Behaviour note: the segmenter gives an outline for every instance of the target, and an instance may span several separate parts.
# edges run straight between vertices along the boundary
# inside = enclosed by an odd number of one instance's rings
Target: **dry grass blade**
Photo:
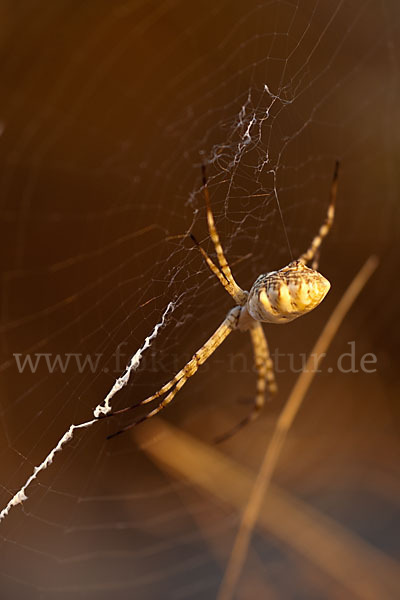
[[[256,525],[266,536],[275,538],[317,567],[320,572],[326,575],[329,582],[334,581],[344,588],[345,596],[360,600],[394,599],[400,597],[400,582],[398,576],[398,565],[393,559],[334,520],[271,483],[267,496],[263,498]],[[253,486],[254,478],[253,473],[223,454],[214,446],[207,445],[178,429],[160,420],[155,419],[145,427],[132,430],[135,440],[154,462],[180,480],[185,480],[218,501],[225,503],[239,512],[243,510]],[[330,597],[324,586],[321,590],[321,597]],[[270,580],[267,584],[268,595],[257,596],[270,598]]]
[[[328,348],[344,318],[359,294],[376,268],[379,260],[373,255],[367,260],[346,291],[327,322],[310,355],[308,360],[293,389],[282,411],[265,454],[253,488],[243,514],[239,528],[217,598],[217,600],[231,600],[241,573],[247,554],[252,533],[259,515],[265,493],[274,471],[288,432],[310,386],[314,377],[320,361],[314,357],[322,357]]]

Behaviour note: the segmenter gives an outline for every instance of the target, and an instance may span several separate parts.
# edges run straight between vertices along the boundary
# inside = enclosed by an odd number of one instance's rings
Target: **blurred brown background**
[[[274,182],[294,256],[304,251],[324,216],[335,158],[342,162],[335,228],[323,247],[320,268],[333,284],[329,295],[317,312],[286,327],[267,327],[269,346],[300,364],[300,354],[309,352],[320,330],[357,270],[371,253],[380,256],[380,266],[342,326],[290,434],[274,478],[274,518],[257,529],[236,596],[243,599],[395,598],[393,581],[399,552],[398,322],[399,140],[399,3],[393,0],[379,2],[249,1],[90,1],[82,3],[61,0],[54,2],[0,2],[0,71],[1,381],[0,497],[2,509],[71,424],[88,420],[128,360],[152,330],[171,300],[176,306],[128,387],[114,400],[118,408],[149,395],[174,374],[221,322],[232,303],[183,235],[191,228],[210,251],[200,186],[201,156],[211,159],[210,187],[218,228],[238,283],[248,289],[258,274],[284,266],[290,258],[273,190]],[[22,598],[215,598],[238,523],[238,505],[214,491],[200,488],[156,460],[157,434],[143,424],[144,448],[130,433],[107,443],[105,436],[130,421],[128,416],[79,433],[30,488],[28,501],[0,524],[0,573],[2,598]],[[206,446],[246,413],[255,385],[248,337],[233,335],[161,417]],[[262,419],[222,446],[212,448],[216,464],[224,454],[242,487],[241,468],[255,475],[276,418],[298,374],[287,369],[277,375],[281,393],[267,406]],[[14,353],[101,354],[96,373],[72,367],[50,373],[42,362],[35,373],[18,373]],[[339,372],[337,359],[353,341],[357,363],[366,352],[377,356],[377,372]],[[181,454],[189,469],[205,468],[201,460],[188,452]],[[356,556],[360,570],[344,573],[349,556]],[[353,582],[368,575],[368,590]],[[117,366],[115,353],[119,345],[125,355]],[[244,144],[250,121],[251,143]],[[333,549],[327,560],[321,546]],[[294,527],[285,535],[285,520]]]

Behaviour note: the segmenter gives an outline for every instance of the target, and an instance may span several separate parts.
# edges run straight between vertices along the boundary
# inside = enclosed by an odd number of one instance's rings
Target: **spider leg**
[[[267,342],[261,323],[259,322],[250,329],[253,348],[255,364],[257,372],[257,382],[256,393],[253,410],[235,426],[227,432],[216,439],[216,443],[220,443],[230,438],[241,429],[258,417],[265,403],[265,392],[267,387],[270,394],[274,394],[278,391],[274,373],[272,360],[271,360]]]
[[[109,439],[126,431],[140,423],[156,415],[170,403],[189,378],[193,376],[201,365],[208,359],[223,342],[232,331],[236,329],[241,309],[238,305],[229,312],[227,316],[211,337],[204,344],[193,356],[191,360],[168,382],[163,386],[153,395],[135,404],[120,410],[110,413],[106,416],[111,417],[126,412],[160,397],[169,392],[158,405],[157,407],[139,419],[133,422],[116,432],[108,436]]]
[[[317,270],[318,270],[320,255],[320,249],[318,249],[315,254],[315,255],[313,259],[312,265],[312,269]]]
[[[220,270],[215,264],[204,249],[201,246],[193,234],[190,234],[191,239],[199,250],[207,264],[212,272],[216,275],[220,282],[226,290],[233,298],[237,303],[238,301],[237,293],[230,282],[229,282]]]
[[[247,296],[240,286],[236,282],[232,274],[231,270],[224,254],[222,246],[220,242],[219,235],[216,228],[212,210],[209,192],[207,183],[206,170],[204,165],[202,165],[202,177],[205,201],[206,205],[207,219],[209,232],[215,248],[219,264],[223,274],[230,285],[234,293],[234,298],[237,303],[242,306],[246,303]]]
[[[308,250],[299,257],[300,261],[305,264],[313,260],[312,267],[315,271],[318,267],[319,255],[319,250],[324,238],[326,237],[330,230],[334,220],[338,181],[339,166],[339,162],[336,161],[330,193],[330,200],[327,211],[326,217],[317,234],[314,238]]]
[[[268,390],[269,394],[273,395],[277,393],[278,389],[275,377],[273,361],[271,359],[267,341],[263,327],[261,323],[257,322],[255,326],[250,329],[250,333],[252,340],[255,364],[258,376],[257,383],[257,392],[255,405],[262,407],[264,403],[265,383]]]

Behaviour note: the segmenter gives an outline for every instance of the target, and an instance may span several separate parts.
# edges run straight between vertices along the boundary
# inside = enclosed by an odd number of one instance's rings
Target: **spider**
[[[243,290],[235,280],[225,256],[214,221],[204,164],[202,168],[202,178],[209,233],[214,245],[219,265],[215,264],[193,235],[191,237],[210,269],[233,299],[236,306],[230,310],[219,327],[178,373],[155,393],[142,401],[122,409],[112,412],[107,416],[115,416],[162,398],[158,405],[146,414],[107,437],[111,438],[122,433],[156,415],[170,403],[179,391],[233,331],[250,332],[257,375],[256,393],[252,411],[232,429],[215,440],[217,443],[225,440],[258,417],[265,403],[265,393],[276,394],[277,388],[273,367],[262,323],[287,323],[311,311],[320,304],[330,289],[330,282],[317,271],[319,259],[319,251],[323,240],[329,232],[334,220],[339,164],[337,160],[335,167],[330,193],[330,199],[325,219],[306,252],[283,268],[260,275],[256,280],[249,291]],[[312,261],[312,269],[306,265]]]

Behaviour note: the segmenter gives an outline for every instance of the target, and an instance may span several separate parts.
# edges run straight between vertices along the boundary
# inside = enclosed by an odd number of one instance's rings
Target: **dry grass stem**
[[[349,530],[271,483],[266,497],[262,499],[256,526],[267,536],[271,535],[314,565],[331,580],[336,581],[352,597],[362,600],[392,599],[400,597],[400,584],[396,562]],[[215,447],[211,447],[163,421],[155,419],[143,428],[133,429],[135,439],[150,458],[158,465],[181,480],[185,480],[216,500],[223,503],[240,512],[246,504],[253,486],[254,476],[250,471],[223,454]]]
[[[241,520],[239,528],[218,595],[217,600],[231,600],[242,570],[248,550],[252,533],[259,515],[264,496],[274,471],[288,432],[312,382],[321,361],[314,357],[323,357],[347,313],[378,265],[378,259],[374,255],[368,259],[349,286],[328,320],[311,352],[304,369],[299,376],[293,389],[279,417],[271,439],[268,445],[260,468]]]

